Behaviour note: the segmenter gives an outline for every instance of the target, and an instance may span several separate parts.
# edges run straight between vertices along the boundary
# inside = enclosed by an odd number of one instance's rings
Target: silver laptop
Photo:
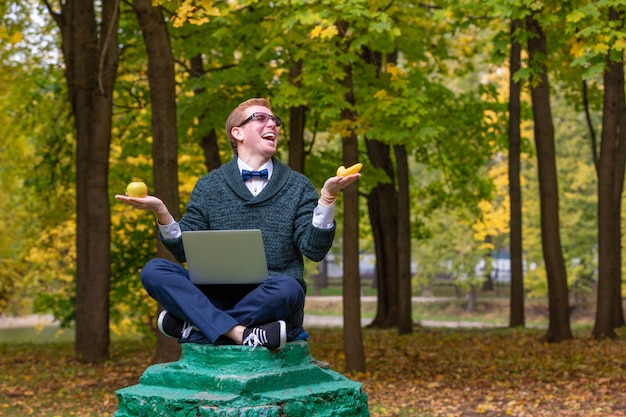
[[[268,271],[261,231],[256,229],[249,230],[223,230],[183,231],[182,237],[190,278],[194,284],[254,284],[263,282],[268,277]]]

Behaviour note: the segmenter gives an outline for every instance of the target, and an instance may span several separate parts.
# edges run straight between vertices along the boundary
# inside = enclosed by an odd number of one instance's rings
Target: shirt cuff
[[[319,205],[314,209],[312,223],[314,227],[321,229],[330,229],[334,227],[334,206],[321,206]]]
[[[175,221],[167,225],[162,225],[157,221],[158,227],[164,239],[168,240],[171,239],[175,239],[181,236],[182,234],[179,223]]]

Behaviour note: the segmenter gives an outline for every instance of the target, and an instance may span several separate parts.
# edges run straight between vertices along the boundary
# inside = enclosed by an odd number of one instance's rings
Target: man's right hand
[[[114,195],[116,199],[137,209],[152,211],[160,225],[166,225],[172,223],[174,220],[162,200],[154,196],[136,197],[129,197],[125,195],[118,195]]]

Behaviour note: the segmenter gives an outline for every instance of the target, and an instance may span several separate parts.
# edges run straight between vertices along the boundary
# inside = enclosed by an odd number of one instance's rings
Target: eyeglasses
[[[253,120],[255,120],[261,123],[267,123],[271,118],[276,125],[277,126],[281,126],[282,122],[280,118],[276,116],[261,112],[255,112],[241,123],[238,127],[240,127],[248,123]]]

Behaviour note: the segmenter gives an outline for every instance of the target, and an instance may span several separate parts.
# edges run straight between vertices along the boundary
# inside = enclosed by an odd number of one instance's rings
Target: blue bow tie
[[[243,181],[246,181],[254,177],[258,177],[262,179],[267,179],[268,177],[268,171],[267,169],[263,169],[259,171],[256,171],[242,170],[242,175]]]

